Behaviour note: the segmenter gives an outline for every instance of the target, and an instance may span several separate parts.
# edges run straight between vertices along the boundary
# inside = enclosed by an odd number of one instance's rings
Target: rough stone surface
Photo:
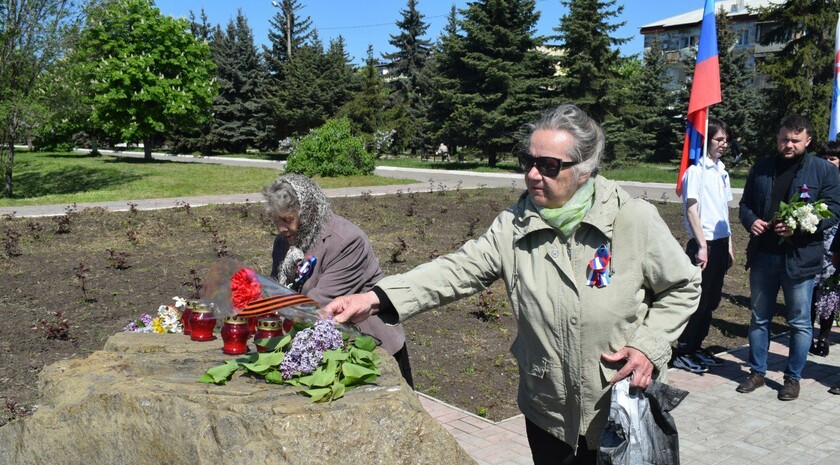
[[[120,333],[111,337],[104,349],[86,358],[63,361],[47,367],[40,376],[41,405],[33,416],[0,427],[0,463],[21,465],[51,463],[91,465],[95,463],[143,465],[176,464],[311,464],[344,463],[386,464],[475,464],[454,438],[424,411],[416,396],[403,382],[394,359],[378,348],[383,361],[379,384],[357,388],[331,404],[311,404],[306,397],[295,394],[293,387],[271,385],[257,379],[238,376],[223,387],[195,382],[205,370],[232,358],[221,352],[221,341],[193,342],[181,334],[157,335]]]

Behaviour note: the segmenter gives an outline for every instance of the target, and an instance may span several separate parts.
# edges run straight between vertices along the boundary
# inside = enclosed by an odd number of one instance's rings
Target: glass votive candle
[[[185,305],[183,310],[181,314],[181,321],[183,328],[183,335],[190,335],[191,333],[190,317],[192,313],[193,304],[194,303],[190,302]]]
[[[257,316],[252,316],[254,317],[248,317],[247,319],[248,325],[249,335],[254,335],[256,332]]]
[[[254,337],[256,346],[258,352],[263,352],[270,351],[270,348],[260,345],[259,340],[274,337],[278,337],[283,335],[282,319],[277,317],[267,317],[258,319],[257,324],[257,330]]]
[[[231,355],[236,355],[243,354],[248,352],[247,342],[249,337],[248,321],[246,319],[238,318],[234,316],[225,317],[221,332],[221,337],[223,341],[223,353]]]
[[[211,309],[204,304],[196,304],[192,310],[190,318],[191,333],[190,334],[191,340],[196,341],[205,341],[214,340],[213,331],[216,325],[216,319]]]

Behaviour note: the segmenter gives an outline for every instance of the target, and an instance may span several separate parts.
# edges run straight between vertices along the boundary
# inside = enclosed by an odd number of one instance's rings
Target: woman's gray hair
[[[526,135],[522,143],[527,151],[533,134],[536,130],[565,130],[573,136],[573,142],[567,154],[571,160],[580,162],[572,168],[577,177],[587,174],[597,175],[605,145],[605,137],[603,131],[598,123],[577,106],[572,104],[563,104],[544,113],[535,124],[526,125]]]
[[[280,271],[281,284],[284,282],[283,275],[289,278],[295,276],[297,264],[312,247],[318,239],[331,215],[331,211],[328,199],[320,187],[307,177],[299,174],[287,174],[277,178],[274,182],[263,189],[262,193],[266,201],[266,211],[272,217],[292,212],[298,216],[298,222],[297,243],[292,246],[288,252]]]

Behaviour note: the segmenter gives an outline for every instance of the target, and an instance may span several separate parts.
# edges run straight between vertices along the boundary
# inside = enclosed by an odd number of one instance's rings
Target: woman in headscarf
[[[349,221],[333,212],[323,191],[310,179],[302,175],[289,174],[281,176],[262,190],[267,203],[267,212],[274,221],[278,231],[273,247],[271,277],[283,284],[323,305],[340,296],[369,291],[383,276],[379,263],[369,240],[362,230]],[[357,325],[359,329],[378,338],[382,343],[382,347],[397,359],[403,379],[413,388],[413,382],[402,324],[386,325],[377,316]]]

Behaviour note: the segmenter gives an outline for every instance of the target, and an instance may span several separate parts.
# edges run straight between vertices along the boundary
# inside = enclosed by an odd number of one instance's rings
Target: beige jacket
[[[386,277],[376,285],[386,292],[402,320],[415,314],[479,292],[499,278],[505,281],[519,329],[511,350],[519,363],[520,379],[518,402],[521,410],[529,420],[569,444],[576,445],[578,436],[584,434],[591,449],[596,447],[609,411],[609,382],[619,367],[607,367],[599,360],[602,353],[612,353],[626,346],[638,348],[654,363],[656,379],[664,382],[672,346],[699,302],[701,273],[689,260],[653,206],[641,199],[633,199],[613,181],[597,176],[594,204],[570,241],[566,241],[539,216],[526,192],[514,206],[499,214],[487,232],[456,251],[401,275]],[[612,253],[610,284],[600,289],[587,286],[588,264],[603,243]]]

